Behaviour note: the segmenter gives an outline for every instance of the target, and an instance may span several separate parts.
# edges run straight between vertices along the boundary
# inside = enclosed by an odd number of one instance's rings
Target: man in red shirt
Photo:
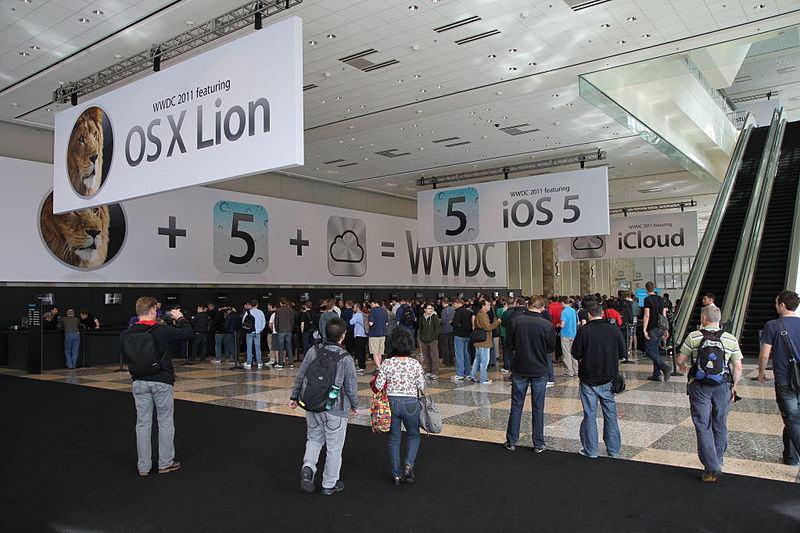
[[[557,337],[560,336],[560,326],[562,309],[563,309],[558,296],[550,296],[550,303],[547,309],[551,317],[551,320],[556,330]],[[554,362],[560,362],[562,358],[561,343],[556,341],[556,348],[554,354]]]

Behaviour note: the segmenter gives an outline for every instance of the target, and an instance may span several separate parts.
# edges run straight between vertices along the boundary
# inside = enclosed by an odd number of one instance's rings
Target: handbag
[[[433,401],[430,395],[425,391],[420,391],[420,395],[418,399],[420,406],[420,415],[419,413],[420,428],[429,433],[438,434],[442,432],[442,416],[438,407]]]
[[[800,392],[800,366],[793,348],[788,338],[788,334],[783,322],[779,317],[778,322],[781,329],[780,334],[783,339],[787,355],[788,362],[789,384],[790,389],[796,392]]]
[[[618,373],[612,381],[612,390],[614,394],[620,394],[626,390],[626,385],[625,380],[623,374]]]
[[[374,433],[385,433],[390,431],[392,418],[390,403],[387,393],[385,385],[384,388],[375,392],[373,396],[370,408],[370,412],[371,428]],[[370,383],[374,391],[374,380]]]
[[[486,330],[480,328],[476,328],[472,330],[470,336],[470,340],[474,343],[481,343],[487,341],[487,334]]]

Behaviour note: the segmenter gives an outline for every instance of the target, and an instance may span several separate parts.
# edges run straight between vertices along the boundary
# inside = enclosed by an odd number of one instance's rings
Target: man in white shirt
[[[247,358],[244,367],[251,370],[254,352],[256,357],[256,368],[263,368],[266,366],[262,362],[261,345],[260,341],[261,333],[266,326],[266,319],[263,312],[258,307],[258,299],[253,299],[245,304],[245,313],[242,320],[243,324],[249,314],[254,318],[255,322],[254,329],[246,333],[246,340]]]

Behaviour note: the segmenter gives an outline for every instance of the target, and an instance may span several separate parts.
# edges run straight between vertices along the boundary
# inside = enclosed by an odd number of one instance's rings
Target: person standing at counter
[[[64,349],[66,365],[67,369],[74,369],[77,365],[80,342],[80,329],[81,323],[79,318],[75,316],[75,309],[68,309],[65,317],[58,319],[58,328],[64,331]]]
[[[42,330],[56,330],[58,325],[59,317],[58,313],[60,312],[56,306],[52,306],[48,312],[43,315],[42,326]]]
[[[122,334],[122,346],[133,381],[132,388],[137,414],[136,432],[138,460],[137,464],[139,476],[148,476],[152,467],[152,447],[151,436],[154,406],[158,422],[158,474],[168,473],[180,468],[182,463],[175,461],[174,434],[174,403],[173,388],[175,380],[175,373],[171,358],[173,347],[180,341],[184,341],[193,337],[192,325],[183,316],[179,309],[172,309],[171,316],[175,325],[157,324],[157,300],[151,297],[140,297],[136,303],[138,321]],[[130,369],[147,357],[146,350],[148,345],[156,351],[150,355],[158,358],[157,369],[153,373],[140,374]],[[144,339],[142,334],[151,336],[153,340]]]
[[[85,330],[97,329],[100,328],[100,323],[98,319],[94,315],[90,314],[87,310],[81,310],[79,315],[81,324]]]

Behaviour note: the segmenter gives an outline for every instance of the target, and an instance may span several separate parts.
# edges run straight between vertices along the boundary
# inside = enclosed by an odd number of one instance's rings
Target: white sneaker
[[[546,385],[546,388],[550,388],[554,387],[554,384],[556,383],[548,381]]]
[[[251,369],[252,367],[252,365],[248,363],[244,363],[244,365],[243,365],[245,369]]]
[[[500,371],[501,374],[508,374],[510,371],[504,368],[501,368]]]
[[[211,363],[216,364],[221,364],[221,360],[213,359],[212,358]]]
[[[456,381],[463,381],[465,377],[456,375],[452,377],[451,380]]]
[[[479,383],[479,384],[486,385],[493,383],[493,380],[489,379],[486,379],[488,380]]]
[[[259,368],[257,369],[265,369],[267,365],[265,364],[260,364],[256,366]]]

